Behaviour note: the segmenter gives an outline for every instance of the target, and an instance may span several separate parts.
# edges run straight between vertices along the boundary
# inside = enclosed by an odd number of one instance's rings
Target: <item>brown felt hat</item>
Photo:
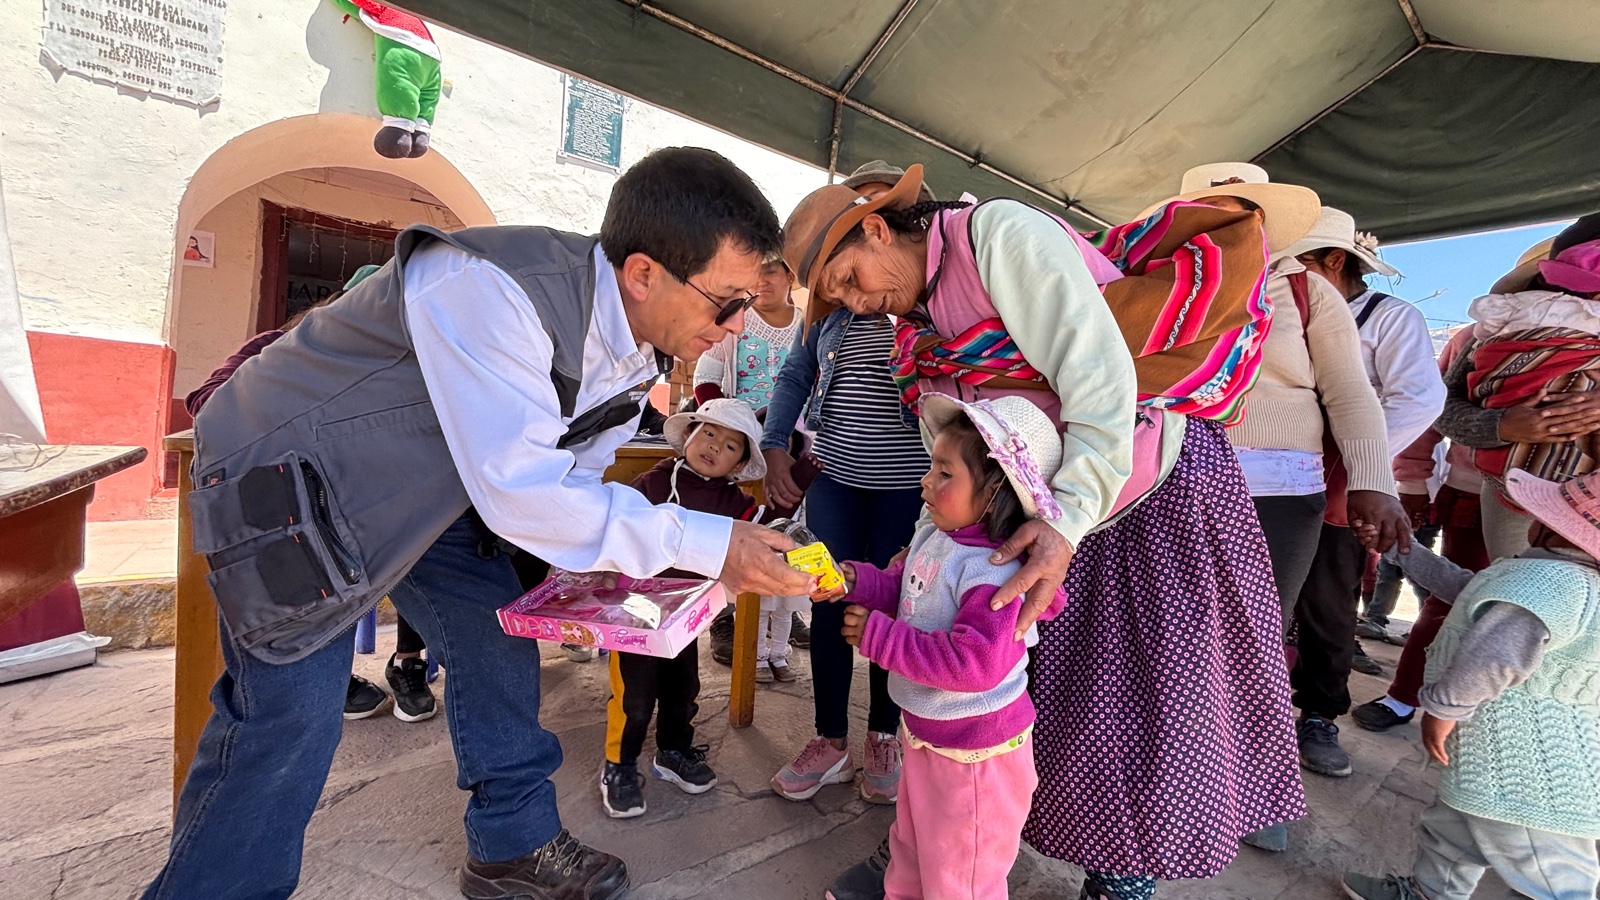
[[[844,237],[868,215],[883,209],[903,209],[916,204],[922,184],[923,167],[918,163],[908,168],[889,192],[875,200],[869,200],[842,184],[822,187],[803,198],[790,215],[784,226],[784,256],[797,281],[810,293],[805,316],[808,325],[832,311],[838,304],[820,299],[814,287],[825,264]]]

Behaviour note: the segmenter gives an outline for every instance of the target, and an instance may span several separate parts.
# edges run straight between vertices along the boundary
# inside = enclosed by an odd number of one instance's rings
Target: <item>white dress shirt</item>
[[[572,417],[564,417],[550,376],[554,348],[525,292],[497,266],[438,242],[417,252],[405,266],[406,313],[414,349],[448,447],[470,498],[486,525],[495,533],[560,568],[578,571],[616,571],[643,578],[673,566],[719,578],[731,534],[732,520],[668,505],[654,506],[628,485],[600,482],[617,449],[634,435],[639,417],[567,450],[556,446],[572,420],[629,388],[658,376],[653,349],[636,341],[627,322],[614,271],[597,244],[594,250],[596,278],[594,309],[584,346],[581,383]]]
[[[1438,369],[1425,317],[1415,306],[1399,298],[1391,298],[1382,303],[1358,330],[1366,373],[1377,394],[1384,413],[1388,445],[1392,457],[1400,453],[1432,426],[1443,408],[1446,391]],[[1375,297],[1375,292],[1369,290],[1349,301],[1351,313],[1358,319]]]

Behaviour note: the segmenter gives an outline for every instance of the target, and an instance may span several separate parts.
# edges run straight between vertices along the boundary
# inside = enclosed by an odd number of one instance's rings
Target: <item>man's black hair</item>
[[[1324,265],[1327,265],[1327,259],[1334,251],[1343,251],[1344,255],[1341,274],[1344,278],[1357,282],[1364,282],[1366,273],[1363,268],[1362,262],[1353,251],[1336,247],[1320,248],[1312,253],[1313,258]]]
[[[644,253],[681,278],[691,278],[706,268],[725,239],[744,251],[765,255],[781,249],[781,225],[771,205],[748,175],[720,154],[703,148],[680,147],[657,150],[630,167],[613,186],[599,237],[607,259],[619,268],[632,253]]]

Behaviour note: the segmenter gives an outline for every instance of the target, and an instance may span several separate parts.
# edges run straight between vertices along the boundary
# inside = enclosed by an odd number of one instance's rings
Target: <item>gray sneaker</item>
[[[826,900],[884,900],[885,894],[884,882],[886,870],[890,857],[889,841],[886,837],[869,858],[849,868],[835,879],[826,892]]]
[[[1288,842],[1288,831],[1286,823],[1271,825],[1248,834],[1241,838],[1242,842],[1250,846],[1270,852],[1280,853],[1286,851]]]
[[[1314,773],[1331,777],[1345,777],[1351,774],[1352,768],[1349,756],[1340,745],[1338,739],[1338,726],[1318,716],[1304,715],[1297,722],[1297,736],[1301,766]]]
[[[1378,877],[1346,872],[1339,883],[1346,895],[1354,900],[1428,900],[1413,884],[1411,879],[1393,875]]]
[[[1377,622],[1369,619],[1360,621],[1355,629],[1357,637],[1379,640],[1387,640],[1388,634],[1386,624]]]

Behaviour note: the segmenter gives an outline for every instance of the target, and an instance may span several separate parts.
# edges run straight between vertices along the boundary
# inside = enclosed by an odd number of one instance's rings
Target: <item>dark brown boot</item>
[[[461,870],[459,883],[462,893],[471,900],[620,900],[628,894],[629,883],[625,864],[618,858],[582,845],[564,829],[546,845],[522,857],[505,862],[487,863],[469,858]]]

